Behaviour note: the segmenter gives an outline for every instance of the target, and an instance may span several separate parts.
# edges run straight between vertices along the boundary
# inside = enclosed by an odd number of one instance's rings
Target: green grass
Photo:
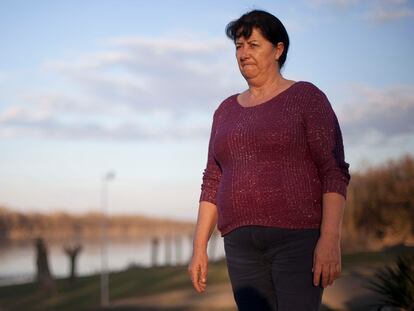
[[[33,283],[0,287],[0,310],[16,311],[27,310],[40,310],[44,311],[55,310],[67,311],[82,310],[97,310],[99,305],[100,297],[100,279],[98,274],[93,276],[81,277],[72,283],[65,279],[58,279],[56,283],[57,285],[57,293],[53,295],[41,290]],[[119,272],[111,273],[109,278],[110,296],[111,301],[123,298],[144,296],[150,294],[157,294],[180,289],[193,289],[187,273],[187,266],[180,266],[178,267],[164,267],[144,268],[138,267]],[[209,285],[220,284],[228,282],[228,276],[224,260],[214,263],[210,263],[208,276],[209,280]]]
[[[355,267],[365,265],[363,266],[369,265],[374,268],[381,267],[394,261],[397,256],[404,253],[414,253],[414,247],[403,246],[399,245],[399,246],[390,247],[385,250],[376,252],[369,251],[343,255],[342,260],[343,270],[349,270]]]

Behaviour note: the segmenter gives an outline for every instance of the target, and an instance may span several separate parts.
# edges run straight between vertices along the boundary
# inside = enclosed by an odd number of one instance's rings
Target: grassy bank
[[[41,290],[33,283],[0,287],[0,311],[6,310],[8,311],[19,310],[40,310],[44,311],[53,310],[71,311],[78,310],[96,310],[100,300],[100,280],[99,275],[91,275],[93,276],[81,277],[72,283],[65,279],[58,279],[56,283],[57,287],[57,291],[54,295]],[[164,293],[173,289],[191,289],[191,284],[187,275],[187,267],[182,266],[178,267],[163,267],[145,268],[137,267],[110,274],[110,301],[112,301],[132,296],[137,297],[152,294]],[[228,277],[224,260],[216,263],[211,263],[209,267],[209,285],[220,284],[228,282]]]
[[[99,275],[78,278],[75,282],[71,283],[65,279],[56,280],[57,288],[56,294],[51,294],[41,290],[33,283],[0,287],[0,311],[28,310],[40,310],[44,311],[55,310],[69,311],[80,310],[99,310],[100,292],[100,282]],[[121,272],[110,273],[110,302],[126,298],[160,294],[174,290],[187,289],[191,290],[191,284],[187,275],[186,266],[178,267],[159,267],[149,268],[133,267]],[[368,252],[345,255],[343,257],[343,270],[345,274],[357,268],[361,268],[365,266],[379,267],[391,262],[401,253],[407,251],[413,252],[413,248],[397,247],[380,252]],[[210,286],[229,283],[225,260],[209,264],[208,282]],[[113,308],[110,310],[141,310],[138,306],[134,308]],[[171,311],[179,309],[167,309]],[[146,307],[145,310],[152,311]]]

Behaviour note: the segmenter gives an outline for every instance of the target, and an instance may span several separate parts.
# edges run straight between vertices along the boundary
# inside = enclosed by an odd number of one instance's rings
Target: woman
[[[334,282],[341,270],[340,240],[342,219],[347,187],[350,177],[344,155],[341,133],[337,119],[325,94],[310,82],[288,80],[281,75],[280,70],[285,62],[289,46],[289,38],[284,26],[276,17],[267,12],[255,10],[245,14],[227,26],[226,34],[234,41],[239,68],[248,85],[248,89],[242,93],[233,95],[223,101],[214,114],[209,146],[207,166],[204,172],[192,257],[188,270],[195,289],[201,293],[206,289],[207,269],[207,243],[216,225],[224,238],[227,265],[235,300],[239,310],[273,310],[284,311],[319,310],[323,289]]]

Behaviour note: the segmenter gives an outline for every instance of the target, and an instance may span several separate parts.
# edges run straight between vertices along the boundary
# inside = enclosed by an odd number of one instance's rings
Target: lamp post
[[[115,174],[113,171],[109,171],[102,177],[101,200],[101,209],[102,213],[101,230],[101,275],[100,279],[101,299],[101,306],[105,307],[109,305],[109,286],[108,263],[108,234],[107,230],[108,220],[107,221],[108,213],[108,182],[115,179]]]

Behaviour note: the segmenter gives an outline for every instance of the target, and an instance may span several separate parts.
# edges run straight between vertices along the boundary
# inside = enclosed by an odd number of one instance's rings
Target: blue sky
[[[325,0],[273,1],[91,1],[0,1],[0,152],[0,206],[23,211],[64,211],[80,213],[99,208],[102,178],[108,170],[114,170],[117,178],[109,184],[109,213],[131,213],[162,217],[194,219],[197,211],[201,175],[205,165],[209,131],[213,110],[226,97],[245,89],[246,85],[239,73],[234,56],[234,47],[224,34],[226,24],[252,8],[265,9],[278,16],[285,25],[290,36],[291,44],[283,74],[287,79],[311,81],[326,93],[340,121],[344,137],[346,157],[353,171],[408,153],[414,155],[414,61],[414,1],[394,0]]]

